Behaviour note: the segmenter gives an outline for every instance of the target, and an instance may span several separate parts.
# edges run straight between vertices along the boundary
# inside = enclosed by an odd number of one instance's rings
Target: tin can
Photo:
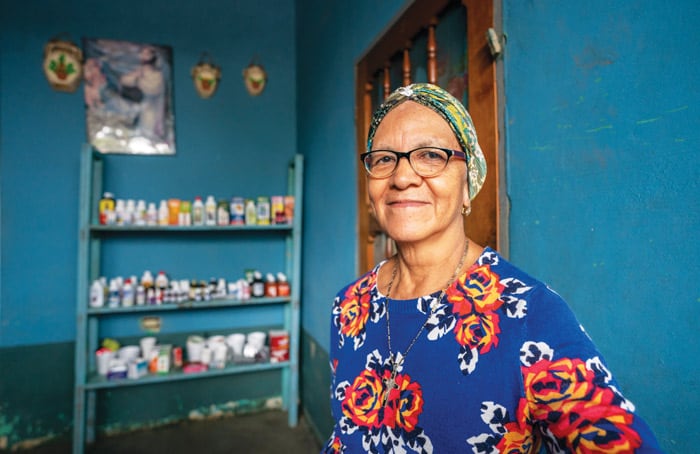
[[[263,196],[259,196],[257,199],[257,225],[270,225],[270,198]]]
[[[245,203],[243,197],[233,197],[231,201],[230,207],[231,221],[231,225],[245,225]]]

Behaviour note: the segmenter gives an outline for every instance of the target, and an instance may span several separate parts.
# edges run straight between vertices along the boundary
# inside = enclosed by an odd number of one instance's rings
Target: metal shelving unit
[[[301,245],[303,169],[303,155],[296,155],[288,167],[288,194],[295,196],[294,220],[292,224],[261,226],[107,226],[97,224],[95,210],[103,190],[102,181],[105,162],[103,155],[84,144],[81,153],[78,268],[76,322],[73,453],[83,453],[85,444],[95,440],[95,411],[97,390],[131,386],[151,386],[166,382],[185,381],[239,374],[248,374],[275,369],[281,370],[283,407],[288,413],[289,426],[296,426],[298,419],[298,371]],[[290,297],[262,298],[243,300],[228,299],[205,301],[187,301],[171,304],[111,308],[107,307],[89,308],[89,285],[100,273],[101,244],[104,238],[116,236],[133,236],[135,241],[144,236],[165,236],[173,234],[198,236],[211,234],[230,235],[233,242],[237,232],[259,235],[285,236],[285,268],[291,287]],[[109,380],[97,374],[94,353],[98,347],[101,320],[115,316],[137,317],[146,314],[153,315],[192,311],[248,311],[263,306],[274,306],[283,312],[283,328],[289,332],[290,357],[288,362],[259,362],[228,365],[224,368],[195,373],[171,372],[167,374],[151,374],[138,379]]]

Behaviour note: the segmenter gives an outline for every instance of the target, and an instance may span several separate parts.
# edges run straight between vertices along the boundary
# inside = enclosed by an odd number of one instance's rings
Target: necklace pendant
[[[389,378],[383,379],[384,385],[384,391],[383,406],[386,407],[392,390],[399,388],[396,382],[396,378],[398,371],[399,364],[392,359],[391,374]]]

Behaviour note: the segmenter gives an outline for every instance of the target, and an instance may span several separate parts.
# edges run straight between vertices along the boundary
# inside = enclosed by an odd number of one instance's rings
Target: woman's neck
[[[449,241],[418,244],[397,244],[398,254],[388,262],[388,266],[383,275],[384,289],[386,289],[395,265],[397,267],[390,295],[391,299],[409,299],[427,295],[444,289],[455,274],[455,270],[467,249],[477,248],[462,234],[462,236],[450,239]],[[472,262],[468,261],[468,257],[474,257],[472,250],[467,254],[457,275],[461,274]]]

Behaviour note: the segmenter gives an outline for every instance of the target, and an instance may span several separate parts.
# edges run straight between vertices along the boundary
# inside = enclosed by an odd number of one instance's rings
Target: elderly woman
[[[398,253],[341,290],[334,299],[331,329],[331,406],[336,425],[324,452],[365,453],[458,453],[537,452],[543,445],[551,452],[654,452],[659,450],[650,428],[634,413],[634,405],[621,394],[604,361],[563,300],[545,285],[513,266],[492,249],[482,247],[465,236],[463,221],[484,181],[487,167],[469,114],[457,100],[441,88],[427,84],[416,84],[396,90],[374,114],[362,163],[368,174],[368,192],[373,212],[384,231],[395,241]]]

